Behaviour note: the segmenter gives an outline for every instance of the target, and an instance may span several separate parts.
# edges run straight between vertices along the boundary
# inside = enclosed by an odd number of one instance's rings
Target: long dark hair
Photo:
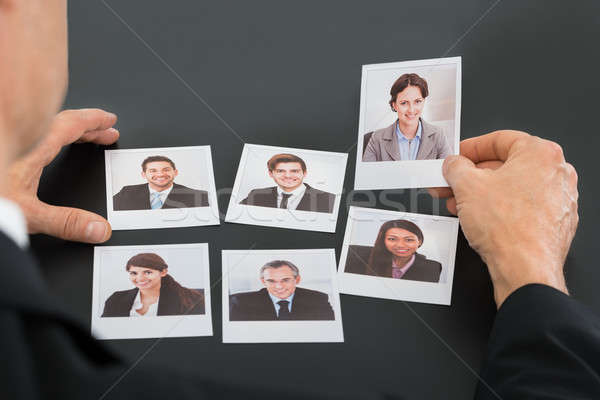
[[[171,275],[168,274],[161,278],[161,284],[159,296],[164,298],[170,295],[175,295],[179,300],[181,307],[180,314],[185,314],[194,308],[198,304],[203,301],[203,295],[193,289],[186,288],[179,284]],[[137,266],[162,271],[168,268],[167,263],[158,255],[154,253],[139,253],[129,259],[126,265],[127,272],[131,266]]]
[[[392,228],[398,228],[403,229],[415,234],[419,240],[420,245],[423,243],[424,237],[420,228],[415,224],[407,220],[394,220],[386,222],[381,226],[377,237],[369,258],[366,274],[371,275],[385,276],[390,275],[390,271],[393,261],[393,256],[387,249],[385,245],[385,236],[388,230]]]

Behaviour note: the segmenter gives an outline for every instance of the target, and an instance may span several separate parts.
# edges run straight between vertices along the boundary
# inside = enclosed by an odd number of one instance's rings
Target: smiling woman
[[[102,317],[143,317],[169,315],[196,315],[205,313],[204,293],[203,289],[189,289],[182,286],[168,274],[168,266],[162,258],[154,253],[141,253],[130,258],[126,265],[126,270],[129,274],[129,278],[135,288],[114,293],[106,300]]]
[[[421,116],[429,90],[426,80],[415,73],[407,73],[402,75],[395,81],[390,90],[390,98],[389,103],[392,111],[397,114],[397,119],[392,125],[366,134],[364,138],[365,144],[363,148],[363,161],[391,161],[443,159],[451,154],[451,149],[442,129],[423,120]]]
[[[403,219],[386,221],[380,228],[373,247],[353,245],[349,246],[346,272],[398,279],[428,282],[439,282],[442,269],[441,262],[428,259],[417,251],[424,242],[424,235],[420,228],[412,222]]]

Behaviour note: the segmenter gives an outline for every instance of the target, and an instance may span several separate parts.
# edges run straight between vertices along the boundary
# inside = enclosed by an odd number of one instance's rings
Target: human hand
[[[498,308],[515,289],[530,283],[546,284],[567,293],[563,272],[563,265],[578,224],[577,201],[578,197],[576,172],[573,166],[565,161],[561,147],[556,143],[516,131],[497,131],[486,135],[465,140],[461,144],[461,156],[449,156],[443,163],[443,173],[452,190],[452,196],[447,201],[448,210],[458,215],[462,229],[471,247],[478,252],[488,267],[494,288],[494,296]]]
[[[9,192],[4,194],[8,198],[16,202],[21,208],[25,216],[29,233],[42,233],[68,240],[92,243],[100,243],[109,239],[112,232],[110,225],[106,219],[94,213],[75,208],[53,206],[40,201],[37,195],[39,183],[43,168],[52,162],[63,146],[76,142],[89,142],[104,145],[112,144],[119,138],[119,132],[112,126],[116,123],[117,115],[98,109],[63,110],[54,118],[48,135],[34,148],[30,152],[13,163],[9,168],[8,183]]]

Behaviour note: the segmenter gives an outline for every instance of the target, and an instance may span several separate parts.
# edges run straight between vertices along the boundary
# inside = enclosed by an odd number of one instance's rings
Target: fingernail
[[[458,157],[454,155],[449,155],[444,161],[442,165],[442,169],[443,173],[446,173],[453,162],[454,163],[457,159]]]
[[[108,113],[110,117],[117,118],[117,115],[111,112],[106,112]]]
[[[87,225],[85,235],[87,240],[91,242],[102,242],[105,238],[107,227],[104,222],[97,221],[93,221]]]
[[[108,131],[112,133],[117,133],[118,135],[119,131],[117,129],[113,128],[109,128]]]

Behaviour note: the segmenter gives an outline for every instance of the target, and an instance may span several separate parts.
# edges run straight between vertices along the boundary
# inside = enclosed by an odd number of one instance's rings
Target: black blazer
[[[306,187],[305,193],[300,201],[296,210],[328,213],[332,213],[335,200],[335,195],[331,193],[319,190],[312,187],[305,183]],[[267,188],[253,189],[244,200],[241,201],[240,204],[277,208],[277,186]]]
[[[369,260],[372,248],[371,246],[350,245],[348,249],[348,255],[346,261],[346,267],[345,272],[384,277],[392,277],[392,264],[384,270],[377,271],[368,265]],[[424,255],[415,253],[415,259],[413,264],[403,276],[401,279],[428,282],[439,282],[440,275],[442,270],[442,266],[439,262],[427,259]]]
[[[172,315],[196,315],[205,313],[204,289],[185,289],[195,292],[194,299],[194,306],[188,309],[182,304],[178,295],[171,290],[165,290],[161,287],[157,312],[157,316]],[[131,308],[139,289],[134,287],[133,289],[114,292],[106,301],[102,317],[129,317]]]
[[[108,394],[111,399],[135,398],[142,393],[154,398],[201,399],[223,400],[233,398],[272,400],[316,400],[338,398],[332,393],[308,393],[296,388],[291,392],[271,385],[263,387],[241,385],[230,375],[216,382],[205,377],[179,374],[141,364],[132,369],[130,363],[120,360],[104,344],[90,337],[89,325],[75,319],[58,300],[49,293],[36,262],[0,231],[0,266],[4,274],[0,282],[0,352],[2,358],[0,377],[2,399],[96,399]],[[475,399],[510,399],[551,397],[555,399],[600,398],[600,386],[596,378],[600,373],[600,319],[593,311],[557,290],[541,285],[527,285],[510,295],[499,310],[491,333],[487,356],[481,375],[483,383],[478,388]],[[365,393],[340,394],[339,400],[366,399]],[[367,398],[398,399],[390,395],[374,395]],[[120,380],[126,372],[126,379]]]
[[[258,321],[277,320],[277,316],[275,308],[266,288],[253,292],[248,292],[235,294],[229,296],[230,321]],[[296,287],[292,304],[292,309],[290,315],[290,320],[334,320],[334,313],[332,308],[328,301],[327,294],[317,291]]]
[[[113,210],[117,211],[126,210],[140,210],[151,209],[150,198],[150,192],[147,184],[139,184],[137,185],[131,185],[123,187],[117,194],[113,196]],[[167,197],[161,208],[163,209],[176,208],[203,207],[209,206],[208,191],[192,189],[185,186],[174,183],[171,191]]]

